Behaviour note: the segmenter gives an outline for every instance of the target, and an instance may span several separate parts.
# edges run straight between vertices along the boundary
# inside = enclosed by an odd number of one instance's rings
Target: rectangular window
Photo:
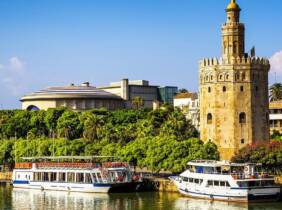
[[[85,173],[85,183],[92,183],[91,177],[90,173]]]
[[[186,182],[188,182],[188,178],[187,177],[183,177],[183,181]]]
[[[230,186],[229,182],[226,182],[226,187],[230,187]]]
[[[91,174],[93,175],[93,179],[94,183],[97,183],[97,178],[95,173]]]
[[[57,180],[57,173],[55,172],[51,172],[51,182],[56,182]]]
[[[76,182],[79,183],[83,183],[84,181],[84,174],[82,173],[76,173]]]
[[[101,183],[102,181],[101,173],[97,172],[99,173],[96,174],[99,182]]]
[[[192,183],[194,182],[194,179],[193,178],[189,178],[189,182]]]
[[[212,180],[208,180],[208,186],[213,186],[213,181]]]
[[[43,181],[49,181],[48,177],[48,173],[46,172],[44,172],[43,175]]]
[[[67,173],[67,181],[70,182],[74,182],[75,180],[75,173],[71,172]]]
[[[224,181],[220,181],[220,185],[221,187],[225,187],[225,182]]]
[[[214,186],[219,186],[219,181],[214,181]]]
[[[58,181],[61,182],[65,182],[66,180],[66,173],[60,172],[59,171],[59,175],[58,179],[59,177]]]
[[[199,179],[194,179],[194,182],[197,184],[199,184]]]

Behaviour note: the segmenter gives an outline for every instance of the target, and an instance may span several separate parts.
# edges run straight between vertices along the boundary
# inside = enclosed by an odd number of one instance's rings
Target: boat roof
[[[38,156],[34,157],[21,157],[22,160],[28,160],[32,161],[39,160],[91,160],[98,159],[109,158],[118,159],[121,157],[115,156]]]
[[[245,166],[253,165],[258,166],[262,164],[258,163],[233,163],[229,161],[225,161],[207,160],[193,160],[188,162],[187,165],[194,166],[212,167],[231,166],[236,166],[234,167]]]

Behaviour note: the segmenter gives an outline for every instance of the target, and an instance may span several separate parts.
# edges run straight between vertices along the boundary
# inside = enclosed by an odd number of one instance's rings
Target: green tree
[[[58,134],[61,138],[62,137],[69,139],[73,139],[78,138],[81,136],[82,132],[82,127],[79,118],[79,114],[76,112],[69,111],[65,111],[58,120],[57,123],[57,128]]]
[[[133,108],[138,109],[145,107],[144,106],[144,101],[141,97],[137,96],[133,98],[131,102],[131,103],[133,107]]]
[[[281,100],[282,98],[282,84],[280,83],[277,83],[273,84],[270,88],[270,100],[273,101]]]

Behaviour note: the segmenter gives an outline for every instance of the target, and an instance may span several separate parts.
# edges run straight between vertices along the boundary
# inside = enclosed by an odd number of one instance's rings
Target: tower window
[[[208,113],[207,118],[207,124],[211,124],[212,122],[212,114],[210,113]]]
[[[211,76],[210,78],[211,82],[213,80],[213,76]]]
[[[256,92],[258,92],[258,86],[255,87]]]
[[[221,74],[219,78],[220,78],[221,81],[222,79],[222,75]]]
[[[242,80],[245,80],[246,78],[245,73],[243,73],[242,76]]]
[[[226,92],[226,88],[227,87],[223,86],[223,92]]]
[[[229,75],[227,73],[226,78],[227,81],[229,79]]]
[[[208,91],[210,94],[211,90],[211,87],[208,87]]]
[[[244,90],[244,86],[240,86],[240,91],[243,92]]]
[[[244,144],[245,142],[245,140],[243,139],[241,139],[241,144]]]
[[[244,124],[242,123],[246,123],[246,114],[243,112],[239,114],[239,123]]]

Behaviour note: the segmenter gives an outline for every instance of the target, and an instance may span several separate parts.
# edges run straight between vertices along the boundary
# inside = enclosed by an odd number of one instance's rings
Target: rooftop
[[[198,99],[198,94],[196,93],[184,92],[186,93],[179,93],[173,98],[176,99],[191,98],[193,100]]]
[[[65,86],[58,86],[48,87],[42,90],[38,91],[32,93],[22,97],[21,101],[27,100],[44,99],[56,99],[63,98],[61,99],[72,98],[103,98],[118,99],[122,99],[118,96],[90,85],[89,82],[85,82],[80,85],[76,85],[72,84]]]

